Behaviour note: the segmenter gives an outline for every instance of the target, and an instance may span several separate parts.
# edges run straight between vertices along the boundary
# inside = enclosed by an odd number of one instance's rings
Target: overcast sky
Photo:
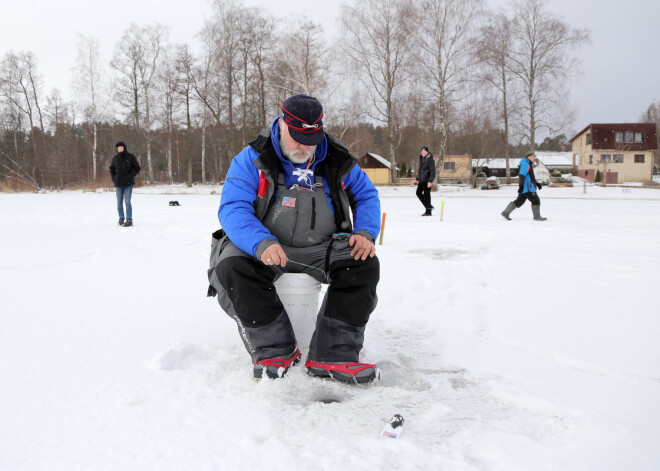
[[[551,0],[548,7],[573,26],[590,28],[592,44],[577,52],[584,62],[579,76],[569,83],[573,104],[577,113],[575,123],[566,132],[577,131],[592,122],[635,122],[651,103],[660,99],[660,0]],[[170,27],[170,41],[189,44],[196,50],[198,33],[211,10],[208,0],[1,0],[0,55],[11,51],[32,51],[36,55],[39,68],[44,78],[46,94],[57,86],[66,100],[70,98],[71,68],[75,65],[77,32],[96,37],[101,45],[102,61],[107,64],[121,35],[130,24],[161,24]],[[293,18],[301,14],[324,26],[330,40],[337,34],[340,1],[258,0],[244,0],[245,5],[260,5],[280,18]],[[489,6],[507,8],[508,0],[486,0]]]

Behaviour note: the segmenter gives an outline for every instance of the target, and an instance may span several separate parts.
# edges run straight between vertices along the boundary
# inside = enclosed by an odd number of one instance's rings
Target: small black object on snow
[[[395,429],[400,426],[402,426],[404,422],[404,418],[400,415],[399,414],[395,414],[392,418],[390,422],[390,426],[391,425],[393,429]]]
[[[178,201],[174,200],[169,202],[169,206],[180,206],[180,205]]]
[[[318,402],[326,404],[338,403],[342,402],[341,398],[330,396],[323,396],[316,399],[315,398],[315,402]]]

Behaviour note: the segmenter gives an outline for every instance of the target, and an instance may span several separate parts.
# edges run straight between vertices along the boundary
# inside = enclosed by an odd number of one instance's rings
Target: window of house
[[[615,142],[620,143],[644,143],[644,132],[620,131],[615,132]]]
[[[611,162],[612,158],[611,154],[601,154],[600,157],[600,161],[603,162]]]
[[[593,164],[593,155],[589,155],[589,164]]]
[[[634,162],[637,163],[644,163],[645,159],[645,155],[643,154],[635,154],[634,157]]]
[[[445,162],[444,165],[443,169],[446,171],[455,171],[455,162]]]
[[[592,143],[592,137],[591,133],[588,133],[586,136],[586,143],[587,145],[591,145]]]
[[[622,163],[624,162],[624,158],[623,154],[613,154],[612,157],[612,162],[617,163]]]

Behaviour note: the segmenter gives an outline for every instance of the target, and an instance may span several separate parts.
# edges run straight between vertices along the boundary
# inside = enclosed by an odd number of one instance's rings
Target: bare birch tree
[[[181,104],[180,97],[178,93],[178,76],[174,59],[174,53],[169,47],[163,47],[161,53],[161,60],[154,87],[157,106],[157,112],[158,120],[164,129],[166,136],[166,151],[167,173],[170,183],[174,183],[173,164],[173,134],[176,128],[176,114]]]
[[[440,136],[436,155],[441,163],[444,159],[453,111],[460,108],[460,104],[469,92],[470,71],[477,63],[475,54],[474,56],[476,23],[483,11],[483,0],[421,0],[417,13],[418,26],[415,30],[415,40],[418,52],[418,65],[424,72],[421,76],[429,97],[437,109],[437,117]]]
[[[356,2],[356,6],[343,5],[341,18],[345,40],[343,47],[347,55],[352,59],[358,70],[358,78],[363,85],[373,107],[370,117],[387,124],[387,136],[388,158],[391,164],[392,181],[397,182],[395,146],[396,109],[398,94],[408,77],[411,54],[410,32],[413,28],[409,2],[398,0],[367,0]]]
[[[102,118],[109,101],[105,95],[105,90],[101,80],[102,74],[102,67],[100,62],[99,43],[95,37],[78,34],[77,43],[77,52],[76,65],[74,69],[74,76],[73,87],[78,98],[78,103],[82,106],[87,119],[87,125],[91,128],[92,136],[92,179],[97,180],[98,124]]]
[[[193,72],[191,76],[195,99],[202,105],[202,160],[206,162],[207,140],[208,121],[213,120],[218,129],[222,126],[224,117],[223,94],[223,79],[220,73],[221,64],[220,57],[216,50],[215,43],[216,28],[214,22],[208,21],[199,35],[203,45],[203,50],[194,65]],[[217,155],[210,170],[214,180],[219,181],[224,171],[222,155]]]
[[[328,54],[323,27],[305,18],[294,21],[287,22],[278,42],[278,49],[273,70],[273,84],[277,91],[278,101],[283,101],[286,97],[299,93],[322,98],[327,86],[327,77],[330,73],[330,65],[325,59]]]
[[[31,52],[24,52],[14,53],[10,51],[4,57],[1,64],[2,75],[0,87],[2,99],[10,109],[10,115],[14,117],[14,123],[18,125],[14,131],[14,136],[16,153],[12,159],[16,178],[21,174],[20,178],[23,183],[36,184],[38,188],[43,182],[42,170],[47,164],[39,143],[43,144],[43,137],[45,132],[39,98],[41,91],[41,77],[37,69],[36,59]],[[30,162],[29,156],[20,150],[25,148],[18,142],[23,139],[21,135],[28,139],[32,147],[32,162]],[[22,116],[28,118],[29,128],[25,130]],[[38,129],[41,133],[34,133]]]
[[[226,158],[228,162],[232,159],[235,153],[234,135],[235,131],[234,108],[235,71],[237,64],[238,44],[244,17],[244,9],[241,4],[233,0],[214,0],[213,4],[215,11],[213,19],[213,42],[220,67],[219,72],[224,80],[216,83],[223,85],[224,105],[227,113],[226,130],[227,128]]]
[[[504,155],[506,166],[506,183],[511,184],[510,159],[510,122],[512,111],[511,102],[513,98],[512,87],[513,75],[511,71],[510,56],[512,46],[511,27],[511,22],[504,12],[500,11],[489,16],[486,25],[482,28],[477,51],[483,67],[482,79],[494,88],[498,96],[496,100],[497,106],[503,125]]]
[[[151,150],[152,111],[153,101],[152,96],[155,76],[162,44],[166,35],[166,29],[160,25],[146,26],[140,26],[132,24],[126,31],[116,49],[111,65],[118,72],[117,89],[117,98],[122,106],[126,107],[130,105],[136,131],[145,136],[149,181],[154,180]]]
[[[585,29],[572,28],[547,9],[546,0],[518,0],[514,5],[514,16],[512,26],[512,32],[514,43],[510,56],[513,72],[521,82],[523,91],[524,108],[527,118],[525,129],[530,151],[534,151],[537,130],[544,129],[554,135],[558,130],[556,126],[558,120],[552,116],[553,111],[561,108],[566,101],[566,82],[572,74],[575,63],[574,53],[577,47],[589,42],[589,32]]]
[[[248,14],[252,20],[249,29],[254,38],[252,43],[251,54],[250,58],[254,69],[254,80],[253,84],[254,94],[254,105],[256,112],[256,123],[258,127],[266,126],[269,118],[267,111],[268,91],[267,93],[268,85],[267,70],[272,67],[273,60],[272,55],[274,37],[275,20],[270,16],[265,15],[263,11],[255,9]]]
[[[193,113],[194,65],[195,59],[188,46],[189,45],[179,45],[176,51],[176,56],[175,63],[177,91],[183,108],[186,130],[185,155],[187,166],[187,185],[192,187],[192,169],[193,155],[192,151]],[[205,155],[202,151],[201,161],[202,183],[206,183],[205,172]],[[202,126],[206,125],[203,121]]]
[[[141,33],[143,44],[143,52],[142,59],[139,63],[139,76],[143,95],[145,115],[144,116],[144,126],[147,149],[147,158],[149,178],[150,182],[154,182],[154,173],[152,161],[151,137],[152,127],[152,107],[153,99],[152,94],[159,62],[159,57],[166,34],[165,28],[159,25],[145,26],[141,28]]]

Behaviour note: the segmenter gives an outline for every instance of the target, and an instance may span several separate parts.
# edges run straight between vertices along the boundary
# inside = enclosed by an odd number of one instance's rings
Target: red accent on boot
[[[279,358],[274,358],[261,360],[255,363],[255,365],[264,365],[264,369],[270,366],[274,366],[277,368],[283,368],[288,369],[291,365],[293,363],[301,356],[301,352],[297,349],[291,357],[287,359]]]
[[[370,364],[354,362],[338,363],[324,363],[307,360],[305,364],[305,368],[315,368],[330,371],[335,371],[348,374],[348,375],[355,376],[356,374],[369,368],[377,369],[376,364]]]

